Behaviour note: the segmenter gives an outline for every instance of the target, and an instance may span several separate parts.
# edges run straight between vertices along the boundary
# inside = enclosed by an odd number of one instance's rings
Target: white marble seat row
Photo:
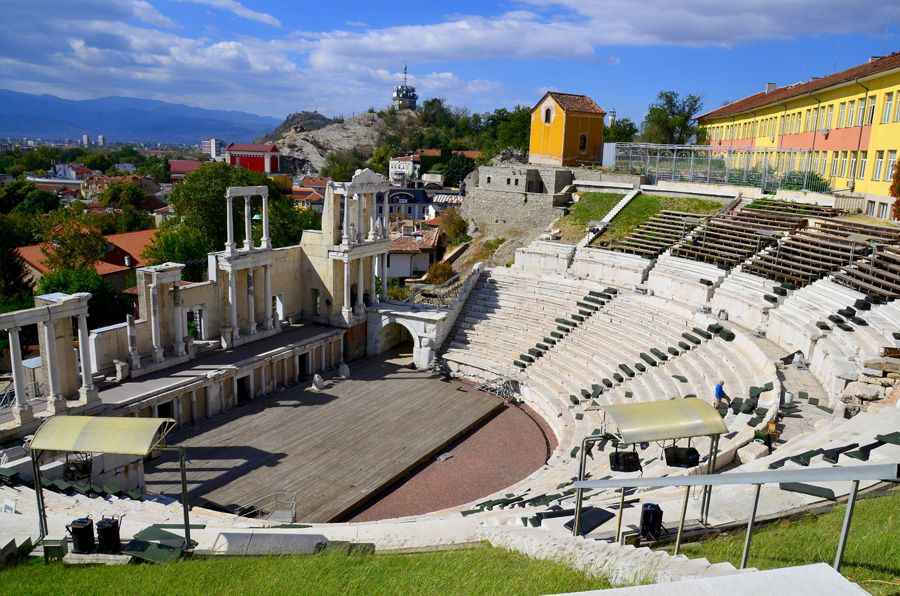
[[[627,288],[632,288],[643,283],[647,273],[652,265],[652,261],[641,256],[599,248],[579,247],[576,251],[569,274],[578,278],[591,280],[604,284]]]
[[[652,291],[654,295],[679,301],[688,304],[706,304],[712,292],[712,288],[726,275],[726,271],[710,264],[664,254],[658,258],[654,267],[649,273],[646,284],[647,288]],[[703,281],[708,282],[713,285],[706,285]]]

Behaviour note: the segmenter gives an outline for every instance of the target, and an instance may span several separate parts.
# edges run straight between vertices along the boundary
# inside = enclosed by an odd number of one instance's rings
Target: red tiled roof
[[[203,162],[196,160],[174,159],[169,160],[169,165],[171,174],[177,175],[190,173],[198,169],[202,166]]]
[[[604,110],[597,105],[594,100],[585,95],[574,94],[552,91],[548,91],[535,105],[532,109],[532,111],[539,106],[547,95],[551,96],[560,106],[564,111],[588,113],[605,114]]]
[[[805,95],[834,86],[879,74],[888,71],[900,68],[900,52],[896,52],[884,57],[873,59],[867,62],[827,76],[817,78],[804,82],[777,88],[767,93],[763,91],[746,97],[705,113],[699,117],[701,121],[725,117],[755,109]]]
[[[302,187],[309,188],[316,188],[320,187],[324,188],[331,179],[327,177],[306,176],[301,179]]]
[[[95,271],[102,276],[145,265],[141,255],[144,249],[152,240],[156,233],[156,229],[152,229],[104,236],[110,246],[110,250],[104,255],[103,259],[95,263]],[[16,248],[18,253],[26,263],[43,274],[49,271],[41,243]],[[131,259],[131,267],[124,266],[124,258],[127,254]]]
[[[420,236],[400,236],[392,239],[389,250],[391,253],[402,254],[417,254],[424,251],[434,249],[439,245],[440,230],[436,228],[422,231]]]
[[[296,201],[319,202],[324,200],[323,196],[314,189],[312,188],[301,188],[293,190],[290,196],[291,199]]]
[[[243,144],[231,143],[226,149],[226,151],[260,152],[264,153],[271,152],[278,152],[277,146],[273,144]]]
[[[395,157],[391,157],[391,161],[409,161],[416,162],[420,161],[418,155],[412,154],[414,155],[407,155]]]
[[[415,151],[417,152],[415,153],[421,157],[441,157],[442,153],[441,149],[437,148],[426,148]]]
[[[452,151],[452,155],[461,155],[473,160],[478,159],[482,156],[482,152],[477,150],[456,150]]]

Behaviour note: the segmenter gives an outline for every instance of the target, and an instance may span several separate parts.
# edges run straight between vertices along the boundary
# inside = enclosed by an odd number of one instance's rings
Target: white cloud
[[[281,27],[281,22],[275,17],[267,13],[255,11],[245,6],[236,0],[182,0],[180,1],[196,4],[203,5],[229,12],[239,17],[249,20],[277,27]]]
[[[144,0],[134,0],[129,4],[133,5],[131,9],[135,17],[144,22],[149,24],[168,28],[176,26],[173,21],[160,13],[157,9],[148,2]]]

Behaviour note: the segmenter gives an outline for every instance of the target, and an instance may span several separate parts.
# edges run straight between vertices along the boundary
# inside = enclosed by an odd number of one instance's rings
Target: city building
[[[394,184],[402,185],[408,182],[419,178],[420,168],[420,159],[418,155],[408,155],[392,157],[389,162],[389,179]]]
[[[198,160],[178,159],[169,160],[170,176],[171,183],[176,183],[181,181],[190,173],[201,167],[203,162]]]
[[[571,166],[601,162],[602,155],[604,122],[605,113],[589,96],[549,91],[532,107],[529,149],[529,162],[536,165],[553,166]]]
[[[121,172],[128,174],[132,174],[136,172],[136,166],[130,163],[118,163],[114,165],[114,169]]]
[[[893,200],[889,195],[892,174],[900,153],[900,52],[888,56],[874,57],[864,63],[842,71],[779,88],[775,83],[767,83],[761,91],[705,113],[698,118],[713,149],[731,153],[731,166],[781,171],[799,171],[820,177],[832,192],[858,196],[866,199],[864,210],[869,216],[888,218]]]
[[[226,146],[225,141],[216,138],[202,139],[200,145],[200,151],[206,155],[207,155],[213,160],[218,160],[222,158]]]
[[[398,231],[391,233],[390,251],[387,258],[387,279],[402,279],[422,277],[433,263],[441,260],[445,246],[444,237],[439,228],[422,229],[412,220],[399,221],[396,227]]]
[[[81,142],[82,146],[87,147],[91,144],[90,140],[90,136],[86,133],[84,133],[81,138]]]
[[[159,185],[149,176],[130,175],[118,176],[95,175],[81,181],[81,193],[83,198],[89,201],[94,201],[98,200],[101,194],[112,184],[117,182],[128,183],[132,183],[138,185],[144,193],[145,197],[151,197],[157,194],[160,190]]]
[[[414,87],[408,84],[407,79],[407,68],[404,64],[402,83],[395,88],[392,98],[392,106],[398,110],[415,110],[417,106],[417,102],[418,96]]]
[[[101,147],[105,146],[105,137],[102,133],[97,136],[97,146]]]
[[[296,206],[305,209],[311,209],[316,213],[321,214],[323,210],[324,200],[324,196],[313,188],[300,187],[292,189],[290,197]]]
[[[129,272],[145,264],[142,254],[145,249],[152,241],[156,233],[156,228],[138,231],[104,236],[107,244],[107,249],[101,260],[97,261],[94,266],[96,272],[118,290],[123,290],[128,286]],[[49,272],[49,268],[46,263],[45,244],[34,244],[17,248],[17,252],[26,264],[29,280],[32,286],[36,286],[39,279]]]
[[[246,169],[267,174],[279,172],[279,154],[277,146],[273,144],[242,144],[232,143],[225,149],[225,161],[233,166],[242,167]]]

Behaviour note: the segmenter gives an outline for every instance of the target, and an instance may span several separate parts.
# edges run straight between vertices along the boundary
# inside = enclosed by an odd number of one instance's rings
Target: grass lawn
[[[712,214],[720,210],[723,206],[722,202],[696,198],[675,198],[641,194],[636,197],[614,218],[609,227],[601,236],[598,241],[603,244],[619,240],[627,236],[637,227],[659,212],[665,210],[677,211],[700,214]]]
[[[886,496],[857,501],[841,571],[843,575],[866,590],[877,595],[900,594],[900,491],[896,490]],[[818,562],[833,563],[845,509],[843,504],[825,514],[778,521],[754,529],[748,566],[760,569],[777,568]],[[684,545],[682,553],[689,557],[705,557],[712,562],[728,561],[739,566],[745,533],[740,531],[732,534]]]
[[[562,240],[568,242],[576,242],[584,236],[587,223],[592,220],[601,220],[621,199],[625,194],[592,192],[587,192],[580,195],[580,200],[572,205],[568,214],[559,220],[556,225],[562,233]]]
[[[521,554],[486,546],[469,549],[416,554],[350,555],[327,553],[311,556],[202,558],[165,565],[136,565],[113,567],[68,568],[60,564],[45,565],[41,562],[30,563],[0,572],[0,584],[14,589],[16,594],[158,594],[169,596],[180,594],[364,594],[543,594],[605,588],[609,586],[604,580],[590,578],[561,564],[530,559]]]

